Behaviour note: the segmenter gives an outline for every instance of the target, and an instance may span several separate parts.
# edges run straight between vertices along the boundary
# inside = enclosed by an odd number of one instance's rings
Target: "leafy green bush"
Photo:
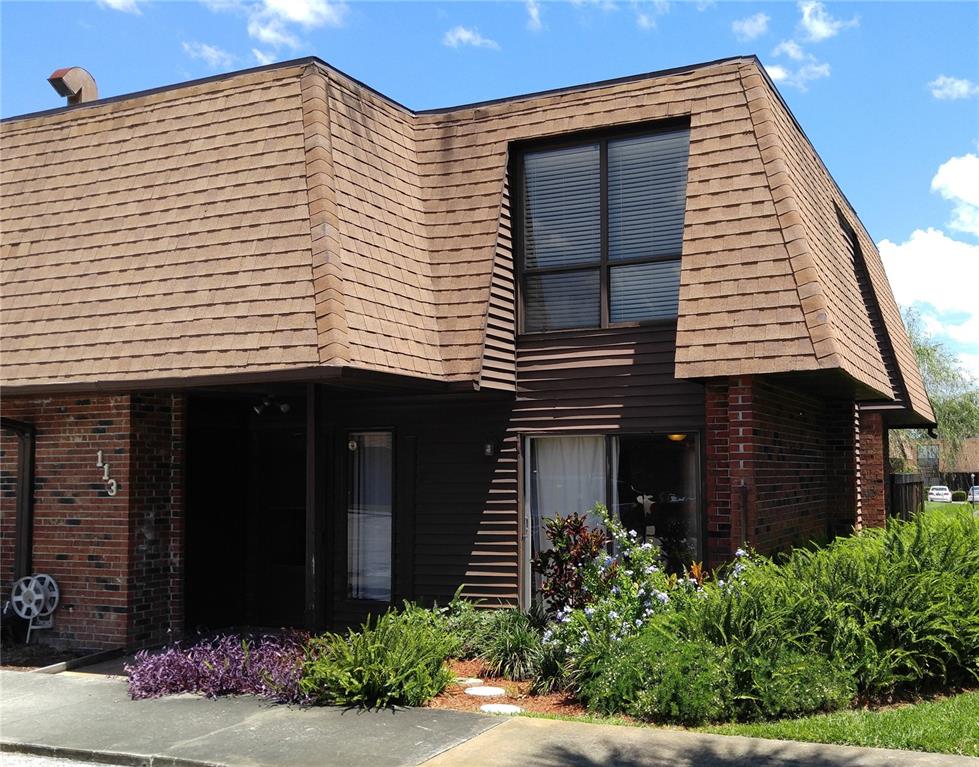
[[[529,616],[515,609],[494,610],[488,621],[481,642],[482,648],[480,656],[492,674],[516,681],[530,679],[538,674],[543,658],[543,645],[541,635],[532,623]]]
[[[371,707],[382,707],[396,704],[412,706],[420,705],[439,694],[453,679],[444,661],[458,650],[456,637],[445,629],[445,622],[441,614],[406,604],[402,612],[392,609],[376,619],[368,619],[359,631],[350,631],[345,635],[329,633],[312,640],[300,684],[304,693],[316,702]]]
[[[856,682],[852,673],[815,652],[805,653],[795,649],[784,648],[773,655],[763,654],[744,657],[730,664],[738,694],[734,709],[737,718],[744,720],[757,719],[770,719],[839,709],[850,703],[856,695]]]
[[[726,718],[731,710],[730,688],[731,681],[722,650],[709,642],[678,638],[667,625],[660,623],[625,641],[611,654],[589,654],[586,663],[579,665],[579,697],[591,710],[605,714],[627,713],[643,720],[675,721],[690,725]]]
[[[963,490],[954,490],[951,495],[951,500],[954,502],[965,502],[968,496],[967,492]]]
[[[457,645],[453,656],[464,659],[473,659],[482,655],[493,617],[494,610],[479,606],[472,601],[462,598],[458,593],[443,611],[445,618],[445,630],[453,636]]]
[[[743,551],[711,581],[691,571],[685,578],[666,577],[654,564],[653,553],[629,540],[611,519],[606,524],[619,549],[615,557],[601,557],[586,567],[583,583],[590,600],[580,609],[560,611],[544,636],[544,653],[535,689],[565,688],[602,713],[629,713],[642,718],[693,721],[728,715],[741,719],[769,718],[837,709],[859,696],[880,699],[900,690],[917,691],[972,685],[979,679],[979,520],[952,507],[920,513],[912,522],[892,521],[886,530],[867,530],[821,547],[795,549],[776,562]]]
[[[967,683],[979,677],[979,523],[968,515],[922,514],[910,523],[893,521],[886,530],[868,530],[817,550],[795,550],[781,566],[759,557],[725,584],[708,590],[679,615],[684,632],[728,648],[732,658],[772,657],[775,649],[783,646],[804,653],[817,654],[854,674],[859,693],[877,697],[901,688]]]

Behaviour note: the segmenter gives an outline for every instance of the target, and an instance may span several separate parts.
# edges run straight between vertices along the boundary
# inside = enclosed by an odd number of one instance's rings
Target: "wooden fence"
[[[890,516],[906,520],[922,508],[925,496],[924,485],[924,477],[920,474],[892,474],[890,480],[889,508],[888,512]]]

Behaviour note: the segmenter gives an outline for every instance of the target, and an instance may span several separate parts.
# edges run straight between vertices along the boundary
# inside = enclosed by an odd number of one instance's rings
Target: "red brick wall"
[[[176,395],[134,394],[131,399],[131,466],[129,551],[130,561],[129,585],[130,603],[129,644],[135,646],[160,643],[179,638],[183,625],[183,472],[184,400]]]
[[[885,501],[886,470],[886,435],[881,414],[860,411],[859,416],[859,474],[858,487],[859,509],[858,524],[864,527],[882,527],[886,521]]]
[[[150,584],[151,601],[163,596],[158,584],[172,576],[163,574],[163,558],[134,531],[133,517],[143,520],[140,529],[146,529],[146,507],[154,520],[161,514],[169,488],[182,486],[176,452],[156,449],[163,431],[157,422],[167,415],[163,410],[149,413],[141,397],[124,395],[64,395],[44,397],[4,397],[2,415],[36,425],[35,494],[33,537],[33,571],[49,573],[58,581],[62,599],[55,616],[55,628],[37,635],[46,642],[88,649],[110,648],[132,643],[137,636],[156,636],[146,624],[164,621],[159,609],[149,609],[142,593],[144,584]],[[0,529],[4,531],[3,552],[5,564],[14,549],[12,540],[15,500],[4,492],[0,509]],[[0,476],[6,477],[16,474],[15,441],[5,434],[0,462]],[[110,497],[102,469],[95,466],[99,449],[109,467],[109,477],[117,482],[117,493]],[[180,524],[175,525],[176,536],[168,532],[163,549],[180,551]],[[4,567],[2,588],[4,595],[9,591],[11,573]],[[174,497],[170,514],[181,517],[180,496]],[[157,473],[152,467],[161,462],[172,468]],[[158,492],[153,485],[165,478],[168,484]],[[133,488],[129,485],[133,475],[141,476]],[[147,429],[145,438],[137,430]]]
[[[834,531],[838,518],[853,519],[851,458],[853,451],[852,428],[852,403],[826,399],[761,377],[745,376],[716,380],[707,384],[707,548],[711,565],[728,559],[745,538],[760,551],[771,552],[814,539],[822,539]],[[746,520],[747,536],[742,533],[742,520]]]

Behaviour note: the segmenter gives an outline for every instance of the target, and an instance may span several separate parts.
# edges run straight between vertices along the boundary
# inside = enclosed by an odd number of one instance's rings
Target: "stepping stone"
[[[478,686],[482,685],[482,680],[478,678],[473,678],[459,677],[454,681],[458,684],[464,687],[469,687]]]
[[[506,695],[506,691],[502,688],[489,686],[476,686],[465,688],[465,694],[480,697],[502,697]]]
[[[480,711],[491,714],[511,715],[515,715],[522,712],[522,708],[518,706],[510,704],[485,704],[480,707]]]

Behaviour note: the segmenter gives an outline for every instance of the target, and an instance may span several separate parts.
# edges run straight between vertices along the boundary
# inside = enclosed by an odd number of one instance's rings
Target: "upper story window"
[[[522,328],[524,332],[603,327],[613,324],[634,323],[674,318],[677,314],[690,130],[682,129],[594,140],[548,149],[525,151],[521,157],[520,233],[522,246]]]

